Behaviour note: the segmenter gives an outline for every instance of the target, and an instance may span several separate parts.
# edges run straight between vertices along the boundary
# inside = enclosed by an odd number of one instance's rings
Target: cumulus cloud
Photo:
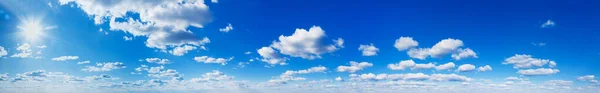
[[[541,68],[537,68],[539,69],[530,69],[520,70],[516,73],[526,76],[542,76],[555,74],[559,72],[559,70],[557,69]]]
[[[400,51],[401,51],[414,47],[418,46],[419,43],[416,41],[412,39],[414,38],[410,37],[401,37],[395,41],[394,47]]]
[[[6,56],[8,53],[4,48],[5,47],[0,46],[0,57]]]
[[[122,38],[126,41],[130,41],[133,40],[133,37],[122,36],[124,37]]]
[[[378,81],[385,80],[396,81],[400,80],[407,81],[423,81],[427,80],[434,81],[457,81],[461,82],[470,81],[473,79],[467,77],[454,74],[434,74],[428,75],[421,73],[416,73],[396,74],[378,74],[369,73],[365,74],[359,74],[361,75],[355,74],[351,74],[350,76],[350,80],[361,81]]]
[[[548,20],[539,27],[544,28],[548,28],[553,27],[557,24],[555,22],[551,20]]]
[[[201,78],[192,78],[191,81],[194,82],[201,82],[218,81],[227,81],[235,79],[233,78],[235,77],[226,75],[223,73],[217,70],[213,70],[212,72],[208,72],[204,74],[203,74]]]
[[[62,56],[54,58],[53,58],[50,60],[57,61],[64,61],[75,60],[79,58],[78,56]]]
[[[402,70],[413,67],[415,64],[416,63],[412,60],[404,60],[402,61],[398,62],[400,63],[388,64],[387,67],[388,68],[392,70]]]
[[[577,80],[582,81],[588,81],[594,83],[598,83],[598,81],[596,80],[594,75],[584,75],[586,76],[581,76],[577,78]]]
[[[541,67],[549,63],[551,63],[550,67],[554,67],[556,64],[554,61],[546,59],[533,58],[531,55],[523,54],[515,54],[515,55],[504,60],[503,64],[510,64],[514,65],[513,68],[528,68],[537,67]]]
[[[126,67],[123,63],[119,62],[108,62],[104,63],[98,63],[94,66],[86,66],[86,68],[82,69],[82,71],[91,72],[103,72],[119,69],[125,68]]]
[[[362,51],[362,55],[365,56],[374,56],[378,54],[376,53],[380,50],[374,46],[375,45],[371,44],[369,45],[360,45],[358,49],[360,51]]]
[[[89,64],[91,62],[89,61],[85,60],[87,61],[83,61],[77,62],[78,65],[85,64]]]
[[[423,64],[415,64],[414,67],[410,68],[413,70],[417,70],[432,69],[436,67],[436,65],[435,64],[430,62],[431,63]]]
[[[205,56],[200,56],[198,57],[194,57],[194,59],[196,62],[207,63],[215,63],[224,65],[228,63],[227,62],[232,60],[233,58],[234,57],[226,58],[216,58]]]
[[[492,67],[488,65],[484,65],[486,66],[478,67],[478,72],[492,71]]]
[[[277,85],[286,84],[288,83],[286,82],[293,81],[306,80],[306,78],[300,77],[295,77],[294,75],[302,74],[317,73],[323,72],[327,70],[327,68],[323,66],[316,66],[307,69],[294,71],[295,70],[288,70],[280,75],[279,77],[276,77],[268,81],[269,83]]]
[[[19,44],[16,50],[19,51],[20,51],[20,52],[13,55],[11,57],[25,58],[29,58],[33,56],[32,55],[31,45],[27,44],[29,43],[25,43],[23,44]]]
[[[182,75],[180,73],[173,69],[165,69],[164,66],[159,66],[157,67],[149,67],[151,68],[147,70],[148,75],[147,76],[155,78],[171,78],[176,79],[181,77]]]
[[[288,63],[284,62],[288,59],[281,55],[275,50],[271,47],[263,47],[259,49],[258,48],[257,53],[264,58],[260,59],[262,61],[267,63],[271,65],[285,65]]]
[[[366,62],[360,62],[350,61],[350,66],[338,66],[337,71],[340,72],[348,72],[353,73],[357,71],[359,71],[365,68],[372,67],[373,65],[372,63]]]
[[[145,61],[151,63],[161,64],[162,65],[166,64],[170,64],[173,62],[171,62],[167,59],[153,58],[146,58]]]
[[[457,39],[448,38],[440,41],[430,48],[412,48],[407,51],[407,53],[409,57],[423,60],[427,58],[427,57],[440,58],[446,55],[451,54],[452,54],[451,57],[456,60],[460,60],[466,58],[477,58],[477,56],[475,52],[469,48],[461,49],[459,48],[463,46],[463,42],[461,40]]]
[[[229,25],[224,28],[220,28],[219,31],[223,32],[227,32],[226,33],[232,30],[233,30],[233,28],[232,24],[227,24]]]
[[[474,58],[478,58],[477,57],[476,53],[472,50],[468,48],[464,49],[460,49],[459,48],[458,53],[455,53],[451,55],[452,58],[456,60],[460,60],[461,59],[470,57]]]
[[[296,31],[290,36],[282,36],[284,35],[279,36],[278,41],[274,41],[271,47],[278,50],[280,53],[294,57],[300,57],[306,59],[310,59],[321,58],[320,54],[326,53],[330,53],[335,51],[339,49],[343,46],[343,39],[339,38],[335,40],[334,44],[324,44],[325,40],[324,37],[326,36],[324,30],[320,28],[322,27],[316,26],[314,26],[307,30],[305,29],[296,29]]]
[[[439,71],[446,70],[450,70],[454,68],[455,66],[456,65],[452,62],[448,62],[448,63],[436,66],[435,69]]]
[[[96,24],[102,24],[109,20],[110,30],[117,31],[122,31],[135,36],[144,36],[149,38],[145,42],[147,47],[159,49],[162,51],[172,51],[173,48],[185,45],[189,45],[197,47],[201,47],[203,44],[208,43],[196,37],[191,31],[186,30],[189,26],[201,28],[202,24],[210,22],[211,18],[207,7],[202,0],[187,0],[153,1],[140,1],[134,0],[112,1],[67,0],[60,0],[60,5],[75,4],[88,15],[93,18]],[[129,19],[122,22],[115,19]],[[132,13],[137,14],[137,16],[131,15],[126,13]],[[133,18],[140,18],[135,21]]]
[[[457,71],[462,72],[467,72],[474,71],[475,70],[475,66],[470,64],[462,64],[464,65],[460,65],[457,70]]]
[[[344,80],[340,77],[335,78],[336,81],[342,81]]]
[[[171,51],[168,52],[176,56],[182,56],[187,53],[188,53],[188,51],[194,50],[198,49],[198,48],[194,46],[185,45],[178,47],[176,47]]]

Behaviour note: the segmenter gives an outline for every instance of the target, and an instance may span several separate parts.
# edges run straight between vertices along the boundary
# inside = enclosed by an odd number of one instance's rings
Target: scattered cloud
[[[415,64],[416,63],[412,60],[403,60],[398,63],[390,64],[388,64],[387,67],[388,68],[392,70],[405,70],[405,69],[413,67]]]
[[[557,24],[555,22],[551,20],[548,20],[539,27],[544,28],[548,28],[553,27]]]
[[[492,67],[488,65],[486,65],[478,68],[478,72],[481,72],[492,71]]]
[[[547,44],[545,43],[542,42],[538,43],[530,43],[535,46],[541,46],[539,47],[544,46]]]
[[[464,65],[460,65],[457,70],[459,72],[467,72],[474,71],[475,70],[475,66],[470,64],[462,64]]]
[[[225,75],[225,74],[217,70],[212,70],[214,71],[203,74],[201,78],[192,78],[191,81],[196,82],[201,82],[218,81],[229,81],[234,79],[234,77],[232,76]]]
[[[362,51],[362,55],[365,56],[374,56],[378,54],[376,53],[380,50],[374,46],[375,45],[371,44],[369,45],[360,45],[358,49],[360,51]]]
[[[325,44],[325,31],[318,26],[314,26],[307,30],[298,28],[291,36],[282,36],[284,35],[279,36],[278,40],[273,42],[269,47],[276,49],[282,54],[288,55],[294,57],[300,57],[306,59],[311,59],[321,58],[321,54],[326,53],[330,53],[336,51],[341,48],[343,48],[343,39],[339,38],[337,40],[333,40],[335,44]]]
[[[205,56],[201,56],[197,57],[194,57],[194,59],[196,62],[207,63],[217,63],[223,65],[227,64],[227,62],[232,60],[235,57],[225,58],[216,58]]]
[[[460,60],[466,58],[477,58],[477,56],[475,52],[469,48],[460,49],[462,48],[459,48],[463,46],[463,44],[462,40],[449,38],[440,41],[430,48],[412,48],[407,51],[407,53],[409,57],[423,60],[427,58],[428,57],[436,58],[440,58],[446,55],[451,54],[452,54],[451,57],[456,60]]]
[[[31,46],[27,43],[23,43],[25,44],[19,44],[17,48],[17,51],[21,51],[20,52],[13,55],[11,57],[26,58],[30,58],[32,54]]]
[[[126,41],[130,41],[133,40],[133,37],[122,36],[124,37],[122,38]]]
[[[410,68],[413,70],[419,70],[432,69],[436,67],[436,65],[435,64],[430,62],[431,63],[423,64],[415,64],[414,67]]]
[[[436,67],[435,68],[436,70],[441,71],[446,70],[450,70],[454,68],[455,66],[456,65],[452,62],[448,62],[448,63],[440,65],[439,65]]]
[[[233,24],[227,24],[229,25],[224,28],[220,28],[219,31],[221,32],[225,32],[226,33],[234,29],[232,25]],[[216,0],[212,0],[214,1]]]
[[[422,81],[426,80],[435,81],[456,81],[461,82],[472,81],[472,79],[465,76],[462,76],[454,74],[434,74],[428,75],[421,73],[416,73],[396,74],[378,74],[368,73],[366,74],[359,74],[361,75],[355,74],[351,74],[350,76],[350,80],[361,81],[374,81],[389,80],[394,81],[398,80],[411,81]]]
[[[588,81],[592,83],[598,83],[598,80],[596,80],[594,75],[584,75],[586,76],[581,76],[577,78],[577,80],[582,81]]]
[[[50,60],[57,61],[63,61],[76,60],[80,57],[77,56],[62,56],[54,58],[53,58]]]
[[[284,65],[288,64],[284,61],[289,60],[278,53],[271,47],[263,47],[259,49],[258,48],[257,53],[264,58],[260,59],[262,61],[267,63],[271,65]]]
[[[91,72],[103,72],[119,69],[125,68],[126,67],[123,63],[119,62],[108,62],[104,63],[98,63],[94,66],[86,66],[86,68],[82,69],[82,71]]]
[[[85,60],[87,61],[83,61],[77,62],[78,65],[85,64],[89,64],[91,62],[89,61]]]
[[[418,46],[420,44],[416,41],[412,39],[414,38],[410,37],[401,37],[395,41],[394,47],[400,51],[403,51],[410,48]]]
[[[366,62],[360,62],[350,61],[350,66],[338,66],[337,71],[340,72],[348,72],[353,73],[357,71],[359,71],[365,68],[372,67],[373,65],[372,63]]]
[[[549,63],[550,63],[554,64],[552,66],[553,68],[556,64],[554,61],[546,59],[533,58],[531,55],[523,54],[515,54],[515,55],[504,60],[503,64],[512,64],[514,65],[513,68],[528,68],[537,67],[541,67]]]
[[[459,48],[458,53],[453,53],[451,56],[452,58],[456,60],[460,60],[464,58],[469,58],[469,57],[473,58],[477,58],[477,57],[476,53],[472,50],[468,48],[464,49],[460,49]]]
[[[8,52],[3,48],[5,47],[0,46],[0,57],[2,57],[8,55]]]
[[[557,69],[541,68],[537,68],[539,69],[531,69],[519,70],[517,73],[521,75],[528,76],[542,76],[555,74],[559,72],[559,70]]]
[[[146,62],[160,64],[162,65],[167,64],[171,64],[172,62],[167,59],[155,58],[146,58],[146,60],[145,58]]]
[[[317,73],[323,72],[327,70],[327,68],[323,66],[317,66],[306,69],[294,71],[292,70],[288,70],[280,75],[279,77],[276,77],[268,81],[269,83],[277,85],[286,84],[290,81],[295,81],[306,80],[306,78],[300,77],[295,77],[294,75],[302,74]]]

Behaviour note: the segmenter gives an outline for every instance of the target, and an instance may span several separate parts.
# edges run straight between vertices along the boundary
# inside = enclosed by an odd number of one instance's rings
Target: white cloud
[[[467,77],[454,74],[434,74],[428,75],[421,73],[416,73],[396,74],[378,74],[369,73],[365,74],[359,74],[361,75],[355,74],[351,74],[350,76],[350,80],[361,81],[378,81],[385,80],[396,81],[400,80],[407,81],[422,81],[426,80],[435,81],[457,81],[461,82],[470,81],[473,79]]]
[[[226,33],[234,29],[232,25],[233,24],[227,24],[229,25],[224,28],[220,28],[219,31],[223,32],[227,32]]]
[[[202,0],[189,0],[147,1],[130,0],[116,1],[107,1],[99,0],[101,1],[78,0],[60,0],[60,5],[75,4],[88,15],[93,18],[96,24],[101,24],[109,21],[110,30],[119,30],[137,36],[145,36],[149,38],[145,42],[147,47],[159,49],[163,51],[171,51],[172,48],[187,45],[191,45],[199,47],[206,43],[204,43],[190,31],[185,30],[190,26],[201,28],[202,24],[210,22],[211,18],[208,8]],[[123,19],[130,19],[123,22],[117,21],[115,20],[120,18]],[[127,13],[133,13],[139,15],[127,15]],[[140,19],[134,20],[136,17]]]
[[[317,66],[306,69],[294,71],[292,70],[288,70],[280,75],[281,76],[272,79],[268,81],[269,83],[276,84],[287,84],[287,82],[292,81],[306,80],[306,78],[300,77],[295,77],[294,75],[302,74],[317,73],[323,72],[327,70],[327,68],[323,66]]]
[[[244,53],[244,54],[248,55],[253,53],[249,51],[248,51]]]
[[[505,80],[510,81],[525,81],[529,79],[524,78],[512,77],[508,77],[506,78],[505,79]]]
[[[57,61],[62,61],[75,60],[79,58],[78,56],[62,56],[54,58],[53,58],[50,60]]]
[[[180,73],[173,69],[166,69],[162,66],[157,66],[159,67],[149,67],[151,68],[147,70],[148,74],[147,76],[154,78],[172,78],[172,79],[176,78],[180,78],[182,75]]]
[[[426,59],[429,55],[429,53],[430,49],[428,48],[414,48],[410,49],[408,52],[407,50],[407,55],[409,55],[409,57],[418,59],[422,59],[422,60]]]
[[[337,81],[343,81],[343,79],[342,78],[338,76],[338,77],[334,79]]]
[[[31,46],[27,43],[23,43],[25,44],[21,44],[17,47],[17,51],[21,51],[20,52],[13,55],[11,57],[26,58],[30,58],[32,54]]]
[[[211,0],[212,3],[218,3],[218,0]]]
[[[470,64],[462,64],[464,65],[460,65],[457,70],[457,71],[462,72],[467,72],[474,71],[475,70],[475,66]]]
[[[86,66],[86,68],[82,69],[82,71],[91,72],[102,72],[114,70],[119,69],[125,68],[126,67],[123,63],[119,62],[108,62],[106,63],[98,63],[94,66]]]
[[[374,56],[378,54],[376,53],[380,50],[374,46],[375,45],[371,44],[369,45],[360,45],[358,49],[360,51],[362,51],[362,55],[365,56]]]
[[[123,39],[126,41],[130,41],[134,39],[131,37],[123,36]]]
[[[547,44],[542,42],[541,42],[539,43],[532,43],[532,45],[537,46],[545,46]]]
[[[290,36],[282,36],[284,35],[279,36],[278,41],[274,41],[271,47],[278,50],[280,53],[294,57],[300,57],[306,59],[310,59],[321,58],[321,54],[326,53],[330,53],[342,48],[343,44],[343,39],[339,38],[337,40],[333,40],[335,44],[324,44],[325,32],[318,26],[314,26],[309,29],[310,30],[302,29],[296,29],[296,31]]]
[[[520,70],[516,73],[526,76],[539,76],[550,75],[558,73],[560,71],[557,69],[541,68],[537,68],[539,69],[532,69]]]
[[[448,62],[448,63],[440,65],[439,65],[436,67],[434,68],[439,71],[446,70],[450,70],[454,68],[455,66],[456,65],[452,62]]]
[[[338,66],[337,71],[340,72],[348,72],[353,73],[357,71],[359,71],[365,68],[372,67],[373,65],[372,63],[366,62],[360,62],[350,61],[350,66]]]
[[[528,68],[537,67],[541,67],[549,63],[549,62],[554,65],[550,65],[553,67],[557,64],[554,61],[546,59],[542,59],[534,58],[530,55],[522,54],[515,54],[515,55],[511,57],[504,60],[503,64],[511,64],[515,65],[512,67],[517,68]]]
[[[205,56],[201,56],[199,57],[194,57],[194,59],[196,62],[207,63],[217,63],[223,65],[227,64],[227,62],[232,60],[233,58],[234,57],[226,58],[216,58]]]
[[[0,46],[0,57],[6,56],[8,53],[4,48],[5,47]]]
[[[430,62],[431,63],[423,64],[415,64],[414,67],[410,68],[413,70],[417,70],[432,69],[436,67],[436,65],[435,64]]]
[[[460,60],[461,59],[470,57],[474,58],[478,58],[477,57],[476,53],[472,50],[468,48],[464,49],[460,49],[459,48],[458,53],[454,53],[450,56],[456,60]]]
[[[544,28],[554,27],[556,24],[555,22],[551,20],[548,20],[539,27]]]
[[[166,64],[170,64],[173,62],[171,62],[167,59],[153,58],[146,58],[146,60],[145,58],[146,62],[159,64],[163,65]]]
[[[285,65],[288,63],[284,62],[288,59],[284,57],[281,56],[283,55],[278,54],[277,51],[270,47],[263,47],[259,49],[258,48],[257,53],[264,58],[260,59],[262,61],[267,63],[271,65]]]
[[[180,47],[176,47],[171,51],[169,51],[170,53],[176,56],[182,56],[187,53],[189,52],[187,51],[195,50],[198,48],[194,46],[185,45]]]
[[[484,65],[486,66],[480,67],[478,68],[478,72],[492,71],[492,67],[488,65]]]
[[[584,75],[586,76],[581,76],[577,78],[577,80],[582,81],[588,81],[594,83],[598,83],[598,81],[596,80],[594,75]]]
[[[201,78],[192,78],[191,81],[194,82],[200,82],[217,81],[227,81],[235,79],[233,78],[235,77],[226,75],[223,73],[219,71],[215,70],[211,71],[213,72],[208,72],[204,74],[203,74]]]
[[[401,37],[395,41],[394,47],[396,48],[400,51],[406,50],[407,49],[418,46],[419,43],[416,41],[412,39],[414,38],[410,37]]]
[[[401,61],[399,63],[389,64],[388,64],[387,68],[391,69],[392,70],[402,70],[413,67],[415,64],[416,63],[412,60],[405,60]]]
[[[76,63],[79,65],[84,64],[89,64],[91,62],[89,61],[81,61]]]
[[[559,80],[549,80],[545,82],[544,81],[544,85],[555,86],[569,86],[573,85],[573,81]]]
[[[449,38],[447,39],[442,40],[436,44],[430,49],[429,53],[431,57],[440,57],[444,55],[448,54],[455,51],[460,47],[463,46],[463,42],[461,40]]]

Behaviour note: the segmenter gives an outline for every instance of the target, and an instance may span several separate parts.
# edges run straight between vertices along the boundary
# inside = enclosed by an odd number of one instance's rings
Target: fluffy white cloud
[[[464,65],[460,65],[457,70],[457,71],[462,72],[467,72],[474,71],[475,70],[475,66],[470,64],[462,64]]]
[[[276,84],[287,84],[287,82],[292,81],[306,80],[306,78],[300,77],[296,77],[293,75],[303,74],[316,73],[323,72],[327,70],[327,68],[323,66],[317,66],[306,69],[294,71],[292,70],[288,70],[280,75],[281,76],[272,79],[268,81],[269,83]]]
[[[387,67],[388,68],[392,70],[402,70],[413,67],[415,64],[416,63],[412,60],[402,60],[404,61],[400,61],[399,63],[388,64]]]
[[[511,64],[515,65],[512,67],[517,68],[528,68],[537,67],[541,67],[549,63],[551,63],[550,67],[554,67],[556,64],[554,61],[546,59],[542,59],[534,58],[530,55],[522,54],[515,54],[515,55],[504,60],[503,64]]]
[[[416,73],[396,74],[378,74],[369,73],[365,74],[359,74],[361,75],[355,74],[351,74],[350,76],[350,80],[361,81],[373,81],[388,80],[395,81],[399,80],[410,81],[422,81],[426,80],[435,81],[457,81],[461,82],[470,81],[473,79],[467,77],[454,74],[434,74],[428,75],[421,73]]]
[[[435,69],[439,71],[446,70],[450,70],[454,68],[455,66],[456,65],[452,62],[448,62],[448,63],[436,66]]]
[[[0,57],[6,56],[8,53],[4,48],[5,47],[0,46]]]
[[[415,64],[415,66],[410,69],[414,70],[418,70],[431,69],[432,69],[436,67],[436,65],[435,64],[430,62],[431,63],[423,64]]]
[[[320,28],[322,27],[316,26],[312,26],[309,30],[303,29],[296,29],[296,31],[290,36],[282,36],[284,35],[279,36],[278,41],[274,41],[271,47],[278,50],[280,53],[294,57],[300,57],[306,59],[310,59],[321,58],[320,54],[326,53],[330,53],[335,51],[339,49],[343,46],[343,39],[339,38],[335,40],[334,44],[324,44],[325,40],[324,37],[326,36],[324,30]]]
[[[171,51],[168,52],[176,56],[182,56],[187,53],[188,53],[188,51],[194,50],[198,49],[198,48],[194,46],[185,45],[178,47],[176,47]]]
[[[282,57],[279,53],[278,55],[277,51],[270,47],[263,47],[257,50],[257,51],[259,55],[263,57],[264,58],[260,59],[262,61],[267,63],[271,65],[285,65],[288,63],[284,62],[288,59],[284,57]]]
[[[549,80],[545,82],[544,81],[544,85],[557,86],[569,86],[573,85],[573,81],[559,80]]]
[[[77,62],[78,65],[85,64],[89,64],[91,62],[89,61],[85,60],[87,61],[83,61]]]
[[[378,54],[376,53],[380,50],[374,46],[375,45],[371,44],[369,45],[360,45],[358,49],[360,51],[362,51],[362,55],[365,56],[374,56]]]
[[[492,71],[492,67],[488,65],[486,65],[482,67],[478,67],[478,72]]]
[[[412,48],[406,53],[410,56],[409,57],[423,60],[427,58],[428,57],[439,58],[452,53],[451,57],[456,60],[458,60],[471,57],[473,58],[477,58],[476,53],[472,50],[468,48],[462,49],[458,49],[463,46],[463,42],[461,40],[457,39],[448,38],[440,41],[430,48]]]
[[[166,64],[170,64],[173,62],[171,62],[167,59],[153,58],[146,58],[146,60],[145,58],[146,62],[159,64],[163,65]]]
[[[150,69],[147,69],[147,70],[148,75],[147,76],[155,78],[169,78],[176,79],[181,77],[182,75],[180,73],[173,69],[165,69],[164,66],[160,66],[156,67],[150,67]]]
[[[130,41],[134,39],[131,37],[123,36],[123,39],[126,41]]]
[[[335,78],[336,81],[342,81],[344,80],[340,77]]]
[[[20,52],[13,55],[11,57],[25,58],[29,58],[33,56],[31,56],[32,54],[31,45],[27,44],[29,43],[26,43],[18,45],[17,49],[15,50],[19,51],[20,51]]]
[[[91,72],[102,72],[109,71],[117,69],[127,68],[126,67],[123,63],[119,62],[108,62],[106,63],[98,63],[94,66],[86,66],[86,68],[82,69],[82,71]]]
[[[211,20],[208,10],[208,6],[206,6],[202,0],[192,0],[146,1],[129,0],[111,1],[68,0],[59,0],[61,5],[74,4],[84,11],[88,15],[93,18],[96,24],[101,24],[109,20],[110,29],[114,31],[119,30],[137,36],[145,36],[149,38],[145,42],[147,47],[160,49],[162,51],[172,51],[171,49],[185,45],[192,45],[196,47],[200,47],[206,43],[198,38],[190,31],[185,30],[190,26],[197,27],[202,27],[202,24],[207,23]],[[133,13],[138,14],[139,19],[134,21],[135,15],[129,15],[126,13]],[[130,19],[123,22],[115,20],[120,18],[121,19]]]
[[[551,20],[548,20],[539,27],[544,28],[554,27],[556,24],[555,22]]]
[[[557,69],[541,68],[537,68],[539,69],[532,69],[520,70],[516,73],[526,76],[539,76],[550,75],[558,73],[560,71]]]
[[[234,57],[226,58],[216,58],[205,56],[201,56],[199,57],[194,57],[194,59],[196,62],[207,63],[216,63],[224,65],[228,63],[227,62],[232,60],[233,58]]]
[[[577,78],[577,80],[582,81],[588,81],[594,83],[599,83],[597,82],[599,81],[595,80],[595,76],[593,75],[584,75],[586,76],[581,76]]]
[[[353,73],[357,71],[361,70],[365,68],[372,67],[373,65],[372,63],[366,62],[360,62],[350,61],[350,66],[338,66],[337,71],[340,72],[348,72]]]
[[[192,78],[191,81],[194,82],[201,82],[218,81],[227,81],[235,79],[233,78],[235,77],[226,75],[223,73],[219,71],[215,70],[211,71],[213,72],[208,72],[204,74],[203,74],[201,78]]]
[[[418,46],[419,43],[416,41],[412,39],[414,38],[410,37],[401,37],[395,41],[394,47],[396,48],[400,51],[406,50],[407,49]]]
[[[62,56],[54,58],[53,58],[50,60],[57,61],[62,61],[75,60],[79,58],[78,56]]]
[[[464,49],[460,49],[459,48],[458,53],[453,53],[451,56],[453,59],[458,60],[465,58],[471,57],[473,58],[477,58],[477,57],[476,53],[472,50],[468,48]]]
[[[232,25],[233,24],[227,24],[229,25],[224,28],[220,28],[219,31],[223,32],[227,32],[226,33],[234,29]]]

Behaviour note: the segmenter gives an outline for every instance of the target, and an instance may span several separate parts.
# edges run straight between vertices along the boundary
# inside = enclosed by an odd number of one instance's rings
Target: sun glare
[[[22,38],[23,39],[30,42],[36,42],[45,37],[46,33],[45,34],[46,30],[49,30],[55,28],[53,27],[46,27],[42,24],[41,23],[41,19],[38,19],[30,17],[31,18],[21,19],[21,24],[16,27],[20,29],[19,34]]]

